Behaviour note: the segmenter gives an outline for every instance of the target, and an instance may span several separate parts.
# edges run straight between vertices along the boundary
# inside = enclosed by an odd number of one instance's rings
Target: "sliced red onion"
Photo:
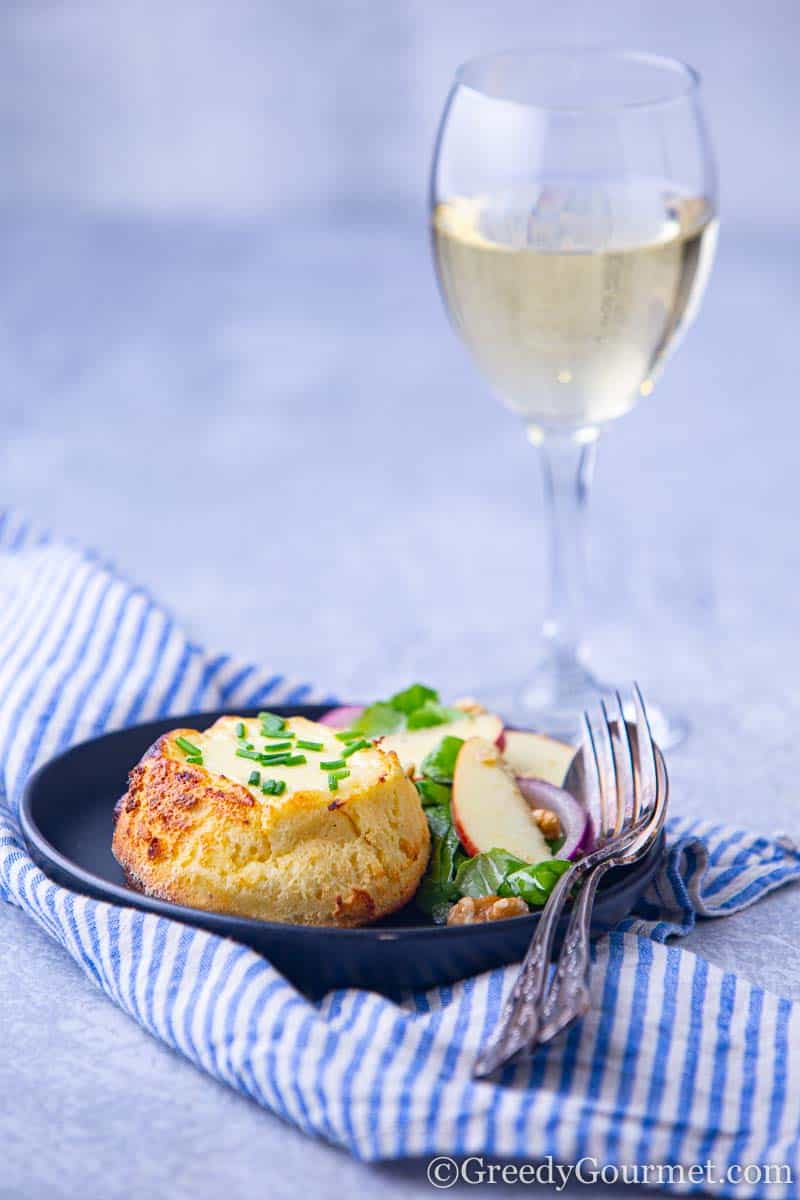
[[[593,843],[591,823],[588,814],[569,792],[543,780],[531,777],[517,777],[517,783],[522,793],[532,808],[542,808],[553,812],[558,816],[565,839],[563,846],[557,853],[558,858],[573,859],[581,852],[590,852]]]
[[[363,711],[363,706],[339,706],[329,710],[319,719],[319,723],[326,725],[338,730],[348,729],[352,723],[360,716]]]

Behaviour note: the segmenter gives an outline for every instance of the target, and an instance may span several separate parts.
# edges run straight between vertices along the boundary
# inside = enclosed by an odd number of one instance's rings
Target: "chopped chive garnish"
[[[285,719],[275,714],[264,711],[258,713],[258,718],[264,730],[274,734],[280,732],[285,729],[286,723]]]
[[[263,729],[261,731],[261,736],[266,739],[292,739],[296,737],[294,731],[287,729],[283,729],[279,731],[270,731]]]
[[[322,751],[324,748],[324,744],[320,742],[316,742],[302,739],[298,739],[295,746],[299,749],[304,749],[312,751]]]
[[[270,795],[280,795],[285,791],[286,787],[285,781],[276,779],[266,779],[262,785],[262,793]]]
[[[187,756],[186,760],[187,764],[192,765],[203,765],[203,759],[201,754],[195,755]]]
[[[179,747],[186,755],[201,756],[202,752],[200,748],[184,737],[179,735],[175,738],[176,743]]]
[[[340,741],[349,742],[360,739],[362,737],[361,733],[353,731],[341,731],[334,734],[334,736]]]
[[[245,724],[240,720],[236,725],[236,736],[241,739],[245,738],[247,733]]]
[[[307,763],[307,759],[305,755],[299,754],[301,755],[294,755],[287,758],[285,764],[287,766],[295,766]]]
[[[345,768],[341,768],[337,770],[330,773],[335,776],[340,780],[349,777],[351,773],[349,769]]]
[[[343,750],[341,755],[342,759],[346,759],[356,752],[370,747],[371,744],[366,739],[361,739],[358,741],[350,744]]]
[[[286,765],[289,761],[291,755],[286,752],[278,754],[262,754],[258,756],[258,761],[265,766]]]
[[[257,762],[261,760],[261,756],[258,752],[242,747],[238,747],[236,750],[236,756],[255,761]]]
[[[334,760],[321,761],[319,765],[321,770],[334,770],[345,767],[345,761],[342,757]]]
[[[338,776],[335,774],[328,774],[328,786],[329,790],[333,792],[338,790]]]
[[[253,770],[250,774],[248,780],[248,785],[253,786],[260,786],[261,776],[259,770]]]
[[[269,746],[266,752],[272,754],[282,752],[291,749],[292,743],[288,741],[277,742]]]

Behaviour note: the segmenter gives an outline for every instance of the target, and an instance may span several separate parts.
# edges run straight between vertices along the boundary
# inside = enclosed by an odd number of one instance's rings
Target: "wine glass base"
[[[525,684],[479,689],[476,698],[516,726],[541,732],[570,743],[578,743],[583,737],[582,715],[584,711],[595,712],[601,699],[616,706],[615,691],[619,690],[624,702],[625,716],[632,720],[635,716],[631,702],[626,698],[630,688],[623,685],[617,689],[614,685],[598,679],[576,659],[560,660],[556,657],[545,661]],[[662,707],[647,696],[646,703],[653,737],[662,750],[674,748],[687,738],[690,726],[686,718]]]

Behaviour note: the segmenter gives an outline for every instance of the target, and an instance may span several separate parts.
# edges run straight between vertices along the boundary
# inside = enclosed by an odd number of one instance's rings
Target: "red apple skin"
[[[454,782],[451,805],[451,816],[454,828],[465,852],[471,857],[481,853],[480,849],[469,835],[461,819],[461,815],[458,806],[455,782],[455,775],[458,769],[458,758],[454,774]],[[494,743],[502,751],[501,742],[504,742],[504,735],[502,731]]]
[[[478,849],[470,839],[459,820],[458,813],[453,810],[452,815],[454,828],[465,852],[471,857],[479,853]]]

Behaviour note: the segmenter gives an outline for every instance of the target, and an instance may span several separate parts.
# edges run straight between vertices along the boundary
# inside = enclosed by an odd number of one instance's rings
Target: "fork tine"
[[[602,835],[607,827],[606,812],[607,801],[603,784],[603,777],[596,744],[588,712],[584,711],[582,718],[585,734],[584,749],[582,757],[585,782],[588,788],[590,775],[592,777],[593,791],[596,797],[600,820],[598,832]]]
[[[615,750],[618,754],[618,779],[622,777],[625,798],[622,804],[623,811],[626,815],[630,807],[630,821],[635,824],[639,814],[639,789],[634,765],[633,752],[621,697],[619,691],[615,691],[616,708],[615,721],[620,737],[616,740],[612,739]]]
[[[615,836],[621,831],[623,816],[621,809],[617,768],[610,723],[605,701],[601,698],[600,705],[602,720],[599,724],[599,738],[600,756],[603,762],[603,790],[607,800],[604,806],[604,836]],[[613,797],[612,820],[605,816],[608,806],[609,797]]]
[[[659,787],[659,775],[656,762],[654,742],[642,694],[638,684],[633,682],[633,695],[636,718],[636,727],[641,798],[642,809],[652,809],[658,797]]]

